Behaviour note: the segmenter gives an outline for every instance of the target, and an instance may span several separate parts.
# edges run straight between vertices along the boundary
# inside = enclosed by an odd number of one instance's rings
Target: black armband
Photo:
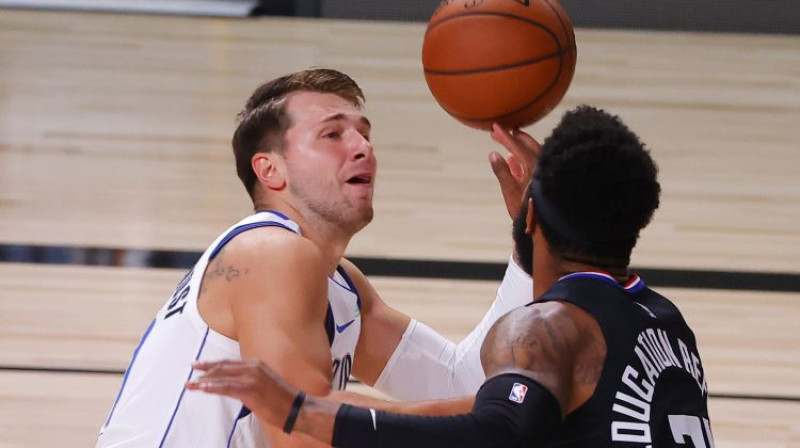
[[[346,405],[342,406],[337,414],[333,432],[332,445],[338,448],[409,448],[438,448],[443,447],[480,448],[539,447],[556,438],[561,427],[561,410],[556,398],[545,388],[530,378],[516,374],[503,374],[487,380],[477,394],[475,403],[470,413],[452,416],[418,416],[394,414]]]
[[[291,433],[297,418],[299,414],[300,409],[306,397],[306,393],[302,390],[297,393],[294,399],[292,404],[286,421],[284,425],[283,431],[287,434]]]

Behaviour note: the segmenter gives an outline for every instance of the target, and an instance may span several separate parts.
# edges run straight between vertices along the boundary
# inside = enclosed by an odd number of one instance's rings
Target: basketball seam
[[[556,44],[557,48],[561,51],[562,47],[557,36],[555,34],[546,24],[527,18],[508,13],[486,12],[466,12],[450,16],[438,22],[426,30],[425,37],[427,37],[428,33],[435,28],[444,23],[465,16],[488,16],[503,17],[524,22],[532,25],[545,31]]]
[[[460,75],[481,73],[516,68],[537,63],[561,56],[565,54],[564,50],[559,48],[557,52],[538,57],[537,58],[510,64],[481,68],[472,69],[450,70],[424,69],[425,74],[440,75]]]
[[[486,12],[468,12],[450,16],[429,27],[425,34],[427,38],[428,32],[443,23],[464,16],[493,16],[504,17],[525,22],[543,30],[548,34],[558,49],[558,53],[549,55],[540,61],[546,60],[550,57],[561,56],[566,48],[562,48],[559,40],[555,33],[545,24],[534,20],[508,13]],[[427,74],[429,70],[433,73],[442,74],[448,73],[448,70],[429,69],[425,66],[423,61],[423,68]],[[497,68],[483,68],[469,69],[476,73],[495,70]],[[524,61],[511,64],[509,67],[522,66],[529,62]],[[450,74],[460,74],[457,70]],[[424,52],[424,44],[423,46],[423,54]]]
[[[489,12],[464,12],[466,13],[455,14],[445,18],[428,27],[425,34],[426,36],[432,30],[444,23],[465,16],[496,16],[509,18],[520,21],[526,22],[547,31],[554,39],[557,36],[543,23],[524,17],[509,13]]]
[[[550,8],[553,13],[558,19],[562,29],[565,38],[567,42],[567,47],[575,47],[576,45],[574,38],[570,42],[570,34],[567,29],[565,22],[558,10],[554,7],[552,5],[549,0],[543,0],[546,5]]]
[[[449,109],[440,104],[441,107],[450,115],[456,118],[471,121],[483,121],[496,120],[511,116],[526,109],[540,100],[547,94],[549,93],[553,86],[557,83],[561,76],[564,60],[560,57],[558,72],[549,85],[536,97],[522,106],[510,112],[502,114],[483,118],[477,117],[470,117],[454,113]],[[573,48],[567,48],[563,53],[567,53],[573,50]]]
[[[469,117],[454,113],[440,103],[441,107],[449,114],[455,118],[470,121],[493,121],[514,115],[532,106],[548,94],[560,79],[563,72],[564,62],[564,55],[576,51],[575,41],[571,42],[566,32],[564,23],[560,15],[555,11],[550,3],[544,0],[548,7],[554,12],[565,35],[566,47],[562,48],[560,41],[554,32],[545,24],[525,17],[521,17],[510,13],[486,12],[467,12],[451,15],[429,26],[425,33],[426,39],[429,32],[444,23],[465,16],[489,16],[504,17],[528,23],[545,31],[557,45],[558,52],[533,61],[525,61],[518,63],[510,64],[500,67],[496,67],[454,71],[430,69],[423,67],[426,74],[439,75],[454,75],[478,73],[519,67],[561,56],[559,60],[558,71],[548,86],[537,96],[522,106],[506,113],[489,117],[481,118]]]

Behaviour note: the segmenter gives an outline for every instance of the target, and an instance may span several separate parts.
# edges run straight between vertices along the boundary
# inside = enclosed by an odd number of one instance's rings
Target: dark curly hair
[[[559,124],[544,142],[536,171],[528,193],[533,198],[536,218],[553,252],[564,258],[599,266],[624,267],[629,264],[631,252],[641,231],[650,221],[659,204],[660,186],[657,180],[657,166],[638,136],[628,129],[619,118],[599,109],[584,105],[566,113]],[[551,216],[538,203],[542,201],[548,202]],[[538,199],[534,189],[543,197]],[[554,221],[561,223],[561,227],[554,225]]]

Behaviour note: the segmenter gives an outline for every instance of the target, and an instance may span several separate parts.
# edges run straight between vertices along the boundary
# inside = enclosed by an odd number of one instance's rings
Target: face
[[[295,92],[288,96],[287,112],[291,118],[291,125],[285,134],[286,147],[282,154],[286,163],[286,175],[289,192],[296,199],[295,206],[303,208],[315,219],[322,219],[353,234],[368,224],[373,218],[372,200],[377,166],[370,139],[371,124],[357,107],[337,95],[312,92]]]

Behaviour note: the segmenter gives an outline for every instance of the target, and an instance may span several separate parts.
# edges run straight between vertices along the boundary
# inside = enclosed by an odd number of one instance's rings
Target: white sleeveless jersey
[[[201,280],[208,264],[227,242],[240,233],[257,227],[276,226],[299,233],[298,225],[282,214],[272,211],[261,211],[244,219],[219,236],[179,284],[144,334],[125,373],[119,393],[98,437],[97,447],[263,447],[267,445],[256,417],[236,399],[184,389],[185,382],[199,375],[190,365],[195,361],[213,361],[225,359],[241,359],[238,342],[210,329],[198,312],[196,302]],[[328,311],[324,322],[331,347],[334,389],[344,389],[352,367],[355,348],[361,330],[360,299],[352,282],[341,267],[328,282]]]

